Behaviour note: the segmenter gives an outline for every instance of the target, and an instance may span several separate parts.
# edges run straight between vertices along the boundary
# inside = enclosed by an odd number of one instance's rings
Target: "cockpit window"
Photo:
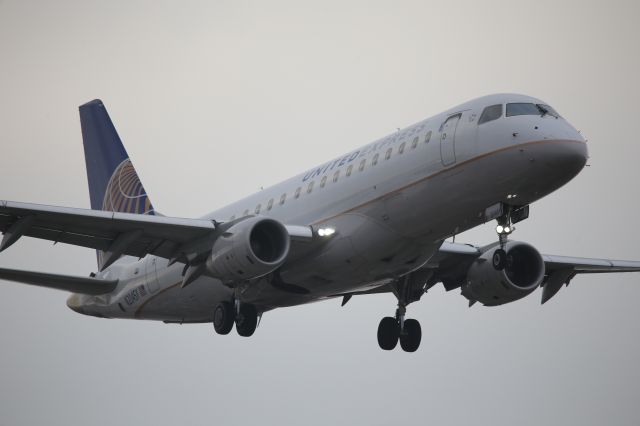
[[[506,109],[506,116],[508,117],[512,116],[525,115],[541,115],[541,111],[539,109],[535,104],[531,103],[508,103]]]
[[[491,121],[498,119],[502,116],[502,104],[498,104],[496,105],[489,106],[484,109],[478,122],[479,125]]]
[[[507,103],[506,114],[507,117],[513,116],[524,115],[536,115],[543,116],[547,115],[552,116],[557,118],[561,116],[557,113],[554,109],[549,106],[544,104],[522,103],[512,103],[508,104]]]
[[[547,114],[559,119],[560,115],[553,108],[548,105],[543,104],[539,104],[537,105],[543,114],[543,116]]]

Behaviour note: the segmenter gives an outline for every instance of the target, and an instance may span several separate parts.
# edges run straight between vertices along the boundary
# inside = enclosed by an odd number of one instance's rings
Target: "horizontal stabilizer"
[[[118,284],[118,280],[104,280],[96,278],[71,276],[29,271],[17,270],[0,268],[0,280],[8,280],[33,285],[57,289],[77,293],[92,295],[98,295],[112,292]]]

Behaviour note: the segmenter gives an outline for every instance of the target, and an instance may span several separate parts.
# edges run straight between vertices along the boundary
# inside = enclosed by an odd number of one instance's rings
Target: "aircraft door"
[[[145,274],[147,287],[150,293],[155,293],[159,288],[158,280],[157,275],[157,263],[158,257],[152,256],[146,263],[145,270]]]
[[[455,136],[457,127],[461,117],[461,114],[457,114],[449,117],[441,126],[440,141],[441,161],[444,166],[448,166],[456,162],[455,149]]]

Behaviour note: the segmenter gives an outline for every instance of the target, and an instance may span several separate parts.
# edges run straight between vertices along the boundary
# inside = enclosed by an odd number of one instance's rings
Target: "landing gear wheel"
[[[492,257],[492,262],[494,269],[500,271],[504,269],[506,265],[507,261],[507,257],[506,253],[504,249],[501,248],[496,250],[495,251]]]
[[[213,315],[213,325],[215,330],[218,334],[225,335],[229,333],[233,327],[234,323],[234,308],[232,303],[228,302],[221,302],[215,307]]]
[[[402,349],[406,352],[415,352],[419,348],[421,340],[421,328],[420,324],[417,320],[413,319],[408,319],[404,321],[404,329],[402,333],[399,338]]]
[[[393,350],[397,345],[400,334],[400,326],[398,322],[395,318],[391,317],[384,317],[379,324],[377,335],[378,342],[381,349],[386,350]]]
[[[240,307],[239,312],[236,318],[236,330],[239,335],[244,337],[248,337],[254,334],[257,325],[257,312],[255,306],[248,304],[241,304]]]

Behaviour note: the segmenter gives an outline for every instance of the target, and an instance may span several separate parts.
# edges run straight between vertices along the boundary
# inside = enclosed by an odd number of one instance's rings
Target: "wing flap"
[[[118,284],[118,280],[105,280],[89,277],[81,277],[29,271],[0,268],[0,280],[5,280],[18,282],[38,286],[68,291],[71,292],[92,295],[98,295],[112,292]]]

